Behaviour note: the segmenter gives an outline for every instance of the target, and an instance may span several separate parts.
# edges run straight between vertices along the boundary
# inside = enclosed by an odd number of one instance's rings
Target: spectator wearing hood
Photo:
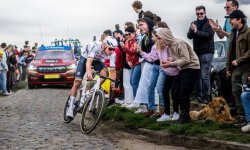
[[[153,20],[147,17],[143,17],[145,18],[139,19],[138,23],[139,21],[139,27],[141,31],[144,35],[143,39],[142,40],[142,44],[139,46],[142,46],[137,48],[141,48],[143,52],[149,53],[150,52],[153,45],[154,45],[154,41],[152,39],[152,33],[151,33],[153,30],[154,24]]]
[[[148,107],[149,111],[144,115],[148,116],[155,115],[155,109],[156,111],[155,104],[154,91],[155,87],[156,87],[158,95],[159,95],[159,99],[162,103],[164,99],[164,114],[165,115],[160,116],[162,117],[156,120],[159,121],[177,120],[179,117],[179,112],[178,105],[176,105],[176,101],[173,102],[173,114],[171,118],[170,115],[170,100],[167,96],[169,96],[165,90],[166,96],[165,98],[163,98],[163,93],[164,81],[167,80],[167,82],[171,82],[172,84],[173,77],[177,75],[179,72],[179,67],[176,67],[164,68],[159,65],[153,65],[150,78],[149,89],[148,91],[149,95],[149,103]],[[158,28],[153,31],[153,38],[156,44],[153,46],[151,52],[148,54],[144,52],[140,51],[140,53],[145,60],[149,61],[153,61],[157,60],[164,61],[169,59],[168,49],[166,43],[157,35],[157,31],[161,29],[162,28]],[[168,92],[168,94],[170,90],[169,88]],[[166,74],[168,75],[166,78]]]
[[[199,60],[196,54],[192,48],[185,41],[178,39],[175,38],[170,30],[166,28],[163,28],[158,31],[157,30],[157,35],[165,42],[168,47],[169,52],[169,56],[173,58],[173,60],[166,60],[161,62],[161,66],[164,68],[174,67],[178,67],[181,69],[178,75],[176,76],[175,76],[171,90],[171,94],[173,99],[173,101],[177,101],[180,107],[180,118],[176,122],[181,124],[186,123],[190,121],[189,111],[190,107],[190,97],[192,93],[194,85],[194,82],[199,76],[200,67]]]
[[[127,107],[130,108],[138,108],[136,112],[134,113],[144,113],[148,112],[147,106],[148,102],[148,92],[144,92],[147,91],[148,91],[149,83],[149,77],[151,74],[153,64],[160,64],[158,60],[154,62],[150,62],[145,60],[143,60],[142,65],[142,73],[141,77],[135,98],[135,100],[133,104],[130,104],[132,105]],[[139,28],[142,34],[144,34],[144,35],[140,45],[138,42],[135,47],[136,51],[138,52],[141,50],[146,53],[150,53],[151,51],[151,49],[154,44],[154,42],[152,38],[152,33],[151,33],[153,30],[154,24],[153,20],[147,17],[145,17],[140,19],[139,18],[138,24],[139,22]]]

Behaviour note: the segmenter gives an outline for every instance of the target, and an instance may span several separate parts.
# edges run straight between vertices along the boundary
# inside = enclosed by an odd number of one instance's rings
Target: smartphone
[[[139,42],[139,39],[138,38],[134,39],[136,40],[136,44],[140,43]]]

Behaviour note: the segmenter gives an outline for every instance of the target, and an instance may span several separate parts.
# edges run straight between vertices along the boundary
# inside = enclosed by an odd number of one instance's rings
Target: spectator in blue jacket
[[[248,77],[248,85],[244,85],[243,88],[244,88],[244,92],[241,94],[241,98],[242,104],[245,112],[246,122],[247,120],[247,125],[244,126],[240,129],[244,132],[250,132],[250,77]]]
[[[4,55],[1,51],[0,53],[0,84],[1,82],[0,86],[1,84],[2,95],[4,96],[8,96],[8,93],[6,91],[6,77],[7,65],[8,64],[4,63],[3,59],[3,55]]]

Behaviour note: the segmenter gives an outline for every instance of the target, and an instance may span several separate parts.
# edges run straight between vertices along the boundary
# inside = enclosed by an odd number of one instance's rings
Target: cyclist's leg
[[[102,75],[106,77],[108,77],[109,73],[108,74],[108,69],[106,67],[102,69],[100,73]]]
[[[75,79],[72,87],[70,92],[69,99],[69,108],[67,114],[67,116],[72,117],[74,117],[73,112],[74,108],[75,108],[74,104],[77,91],[80,86],[82,82],[83,77],[86,71],[86,58],[85,58],[82,56],[81,56],[77,66]]]
[[[93,61],[93,63],[92,64],[95,70],[99,71],[102,76],[108,77],[108,70],[104,63],[100,61]],[[105,79],[101,79],[102,83],[104,80]]]

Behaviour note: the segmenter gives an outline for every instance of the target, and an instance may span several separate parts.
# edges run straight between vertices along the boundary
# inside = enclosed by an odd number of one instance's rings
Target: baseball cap
[[[229,16],[225,16],[225,18],[235,18],[239,19],[242,18],[246,18],[245,14],[240,10],[234,10]]]

